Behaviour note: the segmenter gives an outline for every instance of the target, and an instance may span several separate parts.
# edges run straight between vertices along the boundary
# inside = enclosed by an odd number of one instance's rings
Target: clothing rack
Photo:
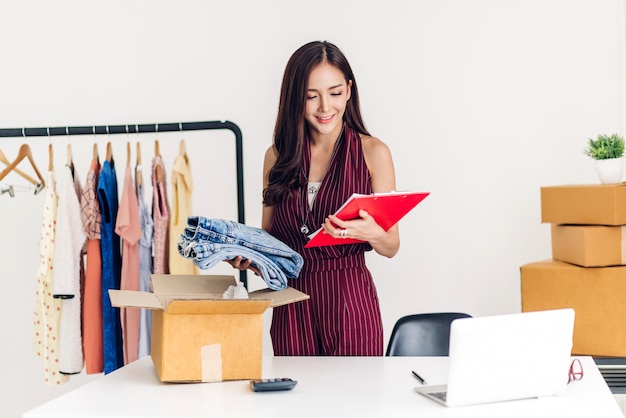
[[[236,157],[236,167],[238,222],[245,223],[243,180],[243,163],[242,134],[240,129],[235,123],[228,121],[201,121],[199,122],[187,122],[144,124],[110,125],[83,126],[43,127],[25,128],[0,128],[0,138],[13,138],[22,137],[26,138],[80,135],[104,135],[146,133],[175,132],[207,130],[217,130],[226,129],[232,131],[235,137]],[[240,271],[240,281],[247,286],[246,271]]]

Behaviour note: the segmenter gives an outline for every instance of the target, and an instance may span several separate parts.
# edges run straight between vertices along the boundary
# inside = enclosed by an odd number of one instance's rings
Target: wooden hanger
[[[127,142],[127,167],[130,167],[131,153],[131,149],[130,142]]]
[[[141,151],[140,142],[137,142],[136,147],[137,158],[136,163],[136,172],[135,174],[137,186],[142,184],[142,177],[141,156]]]
[[[98,146],[97,142],[94,142],[93,149],[93,160],[95,160],[99,162],[99,157]]]
[[[67,146],[67,157],[66,164],[72,171],[73,173],[74,168],[72,152],[72,148],[70,143],[68,143]]]
[[[45,185],[45,181],[38,169],[36,164],[34,161],[30,148],[27,144],[22,144],[19,149],[18,154],[15,160],[8,165],[0,174],[0,180],[6,177],[10,172],[15,170],[16,166],[25,158],[27,158],[36,174],[39,181],[37,183],[38,189],[36,193],[42,189]]]
[[[186,163],[188,163],[188,156],[187,156],[185,140],[181,140],[179,146],[179,156],[183,157]]]
[[[54,164],[53,151],[53,147],[51,143],[49,145],[49,161],[48,170],[49,172],[53,171]]]
[[[161,182],[163,179],[162,167],[158,164],[156,167],[156,178],[157,182]],[[158,140],[155,140],[155,156],[160,156],[159,144]]]
[[[38,185],[39,181],[33,178],[24,172],[18,169],[19,168],[14,168],[13,171],[34,185]],[[7,166],[11,164],[11,163],[7,158],[4,153],[0,150],[0,162],[4,163]]]
[[[112,147],[111,142],[108,142],[106,148],[106,162],[107,160],[110,164],[111,163],[113,162]]]

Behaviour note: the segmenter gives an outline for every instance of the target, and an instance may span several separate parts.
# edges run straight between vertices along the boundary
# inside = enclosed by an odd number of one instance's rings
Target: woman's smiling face
[[[330,134],[338,135],[342,127],[343,116],[351,93],[351,81],[347,81],[343,73],[336,67],[327,63],[322,63],[313,68],[309,76],[307,90],[305,109],[305,119],[309,125],[313,135],[317,134],[326,135]]]

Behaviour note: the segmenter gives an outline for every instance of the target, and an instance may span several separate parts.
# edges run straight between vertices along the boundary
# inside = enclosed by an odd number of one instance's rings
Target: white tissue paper
[[[238,282],[236,286],[231,285],[226,290],[223,295],[223,299],[249,299],[248,293],[242,282]]]

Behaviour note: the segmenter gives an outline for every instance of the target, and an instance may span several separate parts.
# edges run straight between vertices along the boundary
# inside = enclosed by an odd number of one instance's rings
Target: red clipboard
[[[363,209],[368,212],[386,232],[418,204],[430,194],[429,192],[390,192],[388,193],[377,193],[369,195],[358,194],[354,194],[336,211],[335,215],[342,220],[350,220],[359,218],[359,210]],[[310,239],[305,246],[305,248],[332,245],[339,245],[363,242],[363,241],[351,238],[336,238],[326,233],[320,228],[309,236]]]

